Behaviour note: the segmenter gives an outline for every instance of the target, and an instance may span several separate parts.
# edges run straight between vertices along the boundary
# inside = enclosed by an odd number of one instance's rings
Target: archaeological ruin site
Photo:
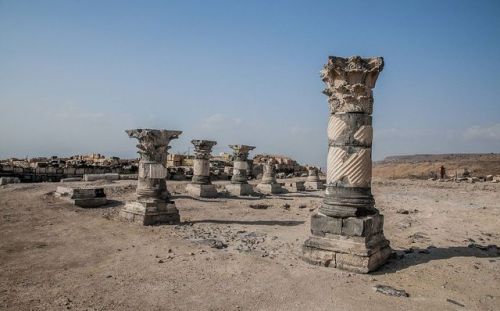
[[[309,3],[160,1],[60,2],[48,1],[0,2],[0,87],[0,254],[0,310],[500,310],[500,120],[498,58],[500,51],[500,6],[494,1],[465,2],[359,3],[338,1]]]

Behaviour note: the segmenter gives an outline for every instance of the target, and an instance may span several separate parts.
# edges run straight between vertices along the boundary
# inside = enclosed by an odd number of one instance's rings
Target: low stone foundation
[[[236,196],[242,196],[249,195],[253,193],[253,187],[249,184],[244,183],[242,184],[229,184],[225,187],[229,194]]]
[[[261,184],[263,183],[256,185],[256,190],[259,192],[266,194],[277,194],[284,193],[285,191],[281,186],[281,185],[277,183],[265,184]]]
[[[127,202],[120,212],[120,217],[128,221],[140,223],[143,225],[168,224],[176,224],[180,222],[180,217],[179,212],[173,201],[167,202],[145,202],[133,201],[131,202]]]
[[[306,190],[320,190],[325,189],[324,183],[320,181],[313,181],[315,182],[310,181],[306,181],[304,184],[305,191]]]
[[[285,182],[284,186],[286,190],[287,190],[290,192],[296,192],[305,191],[304,181],[299,181],[297,182]]]
[[[58,186],[54,195],[59,198],[66,200],[80,207],[88,208],[97,207],[107,204],[106,196],[103,188],[93,187],[68,187]]]
[[[198,197],[213,198],[217,197],[217,190],[215,185],[211,184],[197,184],[189,183],[186,187],[186,192],[190,195],[194,197]]]
[[[311,216],[311,230],[312,236],[304,243],[302,256],[304,260],[310,263],[323,266],[337,268],[359,273],[367,273],[376,269],[386,262],[391,253],[391,249],[389,245],[389,241],[385,239],[383,232],[383,216],[379,214],[361,217],[334,218],[319,213]]]

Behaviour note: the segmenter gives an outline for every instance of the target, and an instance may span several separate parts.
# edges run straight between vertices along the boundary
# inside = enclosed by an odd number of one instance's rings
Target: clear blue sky
[[[257,146],[254,153],[276,153],[289,155],[304,163],[324,165],[327,151],[326,127],[328,114],[327,97],[320,93],[324,88],[318,74],[329,55],[384,56],[386,64],[375,89],[374,138],[374,160],[396,154],[466,152],[500,152],[500,1],[147,1],[0,1],[0,157],[50,155],[66,155],[97,152],[125,157],[136,156],[135,142],[126,136],[124,129],[146,127],[184,130],[180,138],[172,143],[173,151],[186,152],[192,139],[213,139],[219,142],[215,152],[228,151],[227,144],[251,144]]]

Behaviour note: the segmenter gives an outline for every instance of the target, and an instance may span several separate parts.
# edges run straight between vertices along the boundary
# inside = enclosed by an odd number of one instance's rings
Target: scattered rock
[[[382,285],[378,284],[380,285],[375,285],[373,288],[375,291],[383,294],[386,295],[398,297],[409,297],[410,295],[404,290],[400,289],[396,289],[393,287],[385,285]]]
[[[387,295],[399,297],[409,297],[409,294],[404,290],[399,290],[394,288],[390,286],[382,285],[377,285],[372,288],[377,292]]]
[[[287,203],[286,203],[282,205],[282,208],[286,210],[289,210],[290,209],[290,205]]]
[[[271,206],[267,204],[250,204],[249,207],[253,209],[266,209]]]
[[[409,211],[407,210],[402,209],[398,209],[397,212],[397,213],[402,214],[409,214]]]
[[[463,304],[451,299],[446,299],[447,302],[454,304],[461,307],[465,307],[465,305],[463,305]]]
[[[159,263],[164,263],[164,261],[160,259],[158,262]]]
[[[303,209],[307,207],[307,205],[303,204],[302,204],[298,206],[299,209]]]

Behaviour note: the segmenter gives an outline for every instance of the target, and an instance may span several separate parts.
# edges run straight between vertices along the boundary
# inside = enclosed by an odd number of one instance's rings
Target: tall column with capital
[[[383,217],[375,207],[375,202],[371,193],[371,174],[372,168],[371,151],[373,132],[372,126],[373,98],[372,90],[384,65],[383,57],[363,58],[356,56],[345,58],[331,56],[320,75],[327,86],[323,93],[329,97],[330,115],[328,125],[328,133],[329,147],[327,161],[327,183],[324,201],[317,214],[311,217],[311,236],[303,245],[303,257],[311,263],[363,273],[375,270],[386,261],[391,252],[390,246],[383,233]]]
[[[249,152],[255,148],[254,146],[240,145],[229,145],[230,148],[233,149],[233,173],[230,184],[226,185],[226,189],[230,194],[238,196],[247,195],[253,193],[252,186],[248,184],[248,179],[247,172],[249,168],[248,160]]]
[[[263,173],[261,182],[255,187],[259,192],[269,194],[274,194],[283,193],[284,190],[279,183],[277,183],[275,175],[275,162],[273,158],[270,158],[263,167]]]
[[[217,197],[217,192],[216,187],[211,183],[210,176],[210,165],[209,161],[211,156],[212,147],[217,144],[215,141],[203,140],[191,140],[194,147],[195,158],[193,164],[193,175],[191,183],[187,184],[186,191],[191,195],[197,197]]]
[[[170,200],[170,196],[166,184],[167,170],[164,165],[168,154],[169,144],[172,139],[177,139],[182,131],[147,129],[134,129],[125,131],[130,137],[138,139],[139,143],[137,146],[140,155],[137,187],[136,194],[136,200],[128,202],[126,204],[120,212],[121,217],[128,220],[142,223],[144,225],[150,225],[162,223],[178,223],[180,219],[179,213],[174,202]]]

